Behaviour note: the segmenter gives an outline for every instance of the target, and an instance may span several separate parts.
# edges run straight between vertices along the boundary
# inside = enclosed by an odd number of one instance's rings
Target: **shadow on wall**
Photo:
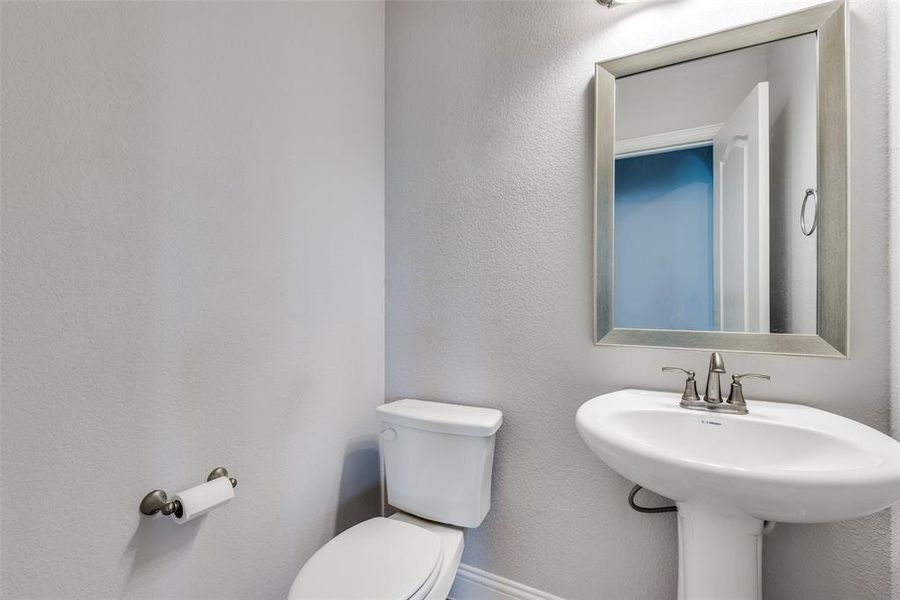
[[[129,557],[131,562],[127,580],[132,580],[139,571],[161,560],[165,560],[175,563],[188,552],[206,516],[204,515],[181,525],[177,525],[168,517],[158,515],[151,518],[143,516],[139,517],[138,524],[130,540],[123,556],[127,561]]]
[[[339,493],[339,503],[336,514],[334,531],[336,535],[360,522],[381,514],[380,455],[377,437],[356,438],[350,441],[345,450]]]

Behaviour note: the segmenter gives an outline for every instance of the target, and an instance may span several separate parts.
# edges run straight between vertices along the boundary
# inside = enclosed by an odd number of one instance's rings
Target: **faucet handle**
[[[700,401],[696,386],[695,373],[693,370],[685,369],[678,367],[668,367],[662,367],[662,372],[679,372],[684,373],[687,377],[684,390],[682,396],[681,401],[682,407],[692,403]]]
[[[740,414],[747,414],[746,404],[742,389],[742,380],[746,378],[749,379],[759,379],[768,380],[772,379],[769,375],[753,373],[746,373],[742,374],[733,374],[731,388],[729,396],[726,402],[731,405],[737,407]]]
[[[771,380],[770,376],[765,374],[749,373],[742,374],[733,374],[732,376],[733,382],[739,383],[742,379],[746,378],[750,379],[751,378],[767,380]]]
[[[679,372],[683,373],[687,375],[689,379],[693,379],[695,376],[695,371],[678,367],[666,366],[661,368],[663,372]]]

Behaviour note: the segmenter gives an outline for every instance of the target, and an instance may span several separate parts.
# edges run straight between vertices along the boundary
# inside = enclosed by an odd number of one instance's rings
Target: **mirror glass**
[[[817,35],[809,33],[626,76],[615,79],[615,111],[613,325],[617,328],[764,333],[816,334],[817,324],[817,92]]]

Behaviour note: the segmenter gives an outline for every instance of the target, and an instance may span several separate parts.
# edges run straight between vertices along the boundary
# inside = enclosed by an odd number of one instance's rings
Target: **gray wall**
[[[416,397],[498,407],[506,417],[498,439],[493,507],[482,527],[469,532],[464,562],[567,598],[675,598],[676,528],[672,515],[641,515],[628,509],[625,499],[630,484],[596,459],[576,435],[573,417],[578,406],[592,396],[628,386],[676,390],[679,382],[659,373],[665,363],[703,369],[707,356],[701,352],[594,347],[591,342],[592,78],[593,62],[793,10],[811,2],[648,1],[607,11],[594,3],[390,2],[387,8],[387,396]],[[854,2],[851,19],[852,219],[851,360],[728,354],[728,368],[771,373],[773,382],[752,387],[750,397],[807,403],[888,430],[887,136],[885,2]],[[863,519],[827,525],[779,525],[765,543],[765,592],[767,600],[890,598],[890,518],[886,512]]]
[[[380,3],[288,4],[2,3],[2,268],[2,598],[283,598],[302,562],[338,530],[378,509],[374,407],[383,401],[383,92],[384,6]],[[138,501],[155,486],[172,492],[199,483],[217,465],[226,465],[240,482],[232,503],[184,526],[138,515]]]

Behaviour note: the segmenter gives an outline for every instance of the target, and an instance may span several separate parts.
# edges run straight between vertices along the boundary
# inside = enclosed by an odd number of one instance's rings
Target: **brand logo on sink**
[[[715,421],[708,419],[701,419],[701,424],[713,426],[722,426],[722,422]]]

